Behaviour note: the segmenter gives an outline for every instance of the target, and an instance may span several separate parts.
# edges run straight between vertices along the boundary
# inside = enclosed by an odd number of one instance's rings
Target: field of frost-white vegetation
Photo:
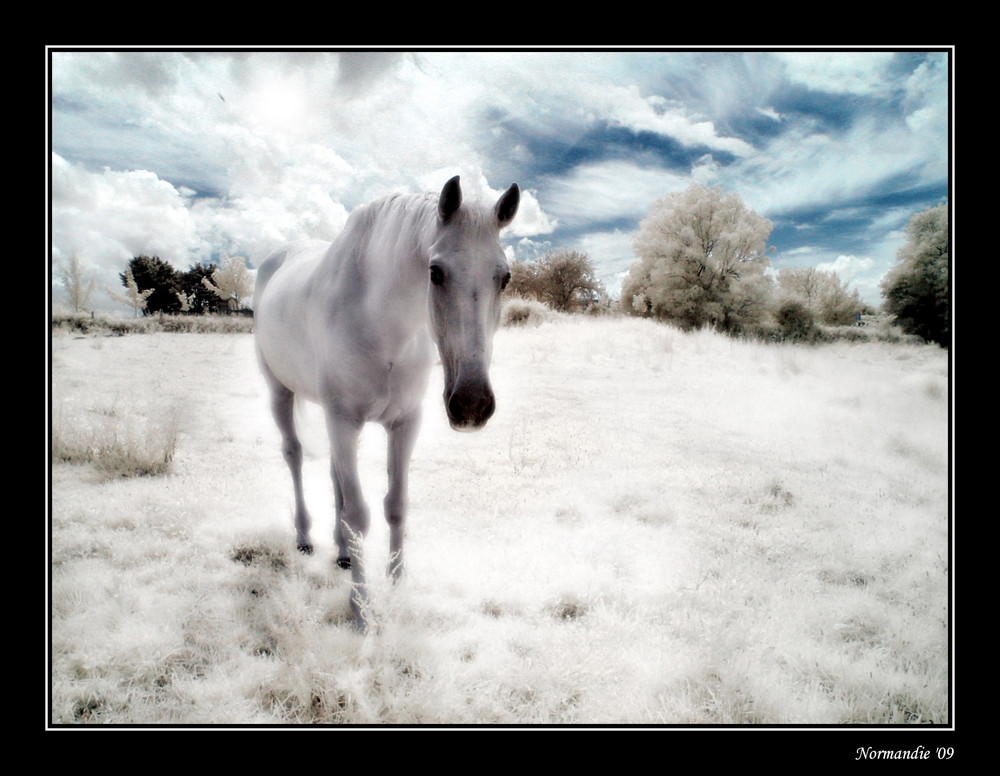
[[[328,458],[319,410],[300,412],[308,455],[305,477],[318,552],[307,558],[294,551],[291,487],[248,334],[149,333],[123,336],[54,332],[51,344],[52,462],[51,475],[51,724],[71,724],[740,725],[940,724],[949,722],[949,392],[947,352],[934,346],[868,342],[806,346],[744,342],[706,331],[686,334],[645,320],[572,317],[498,332],[492,373],[499,409],[486,430],[460,435],[447,428],[436,368],[411,472],[407,575],[400,585],[372,584],[378,627],[363,638],[354,630],[348,605],[348,573],[335,568]],[[361,439],[361,466],[374,522],[367,542],[370,568],[384,569],[388,534],[380,515],[385,484],[383,431],[371,425]],[[160,463],[137,477],[112,456],[139,450]]]

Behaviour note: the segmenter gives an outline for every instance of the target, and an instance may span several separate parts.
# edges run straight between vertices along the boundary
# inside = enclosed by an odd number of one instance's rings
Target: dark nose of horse
[[[447,412],[452,426],[457,429],[465,429],[470,430],[482,427],[495,412],[495,397],[488,384],[479,386],[459,386],[447,400]]]

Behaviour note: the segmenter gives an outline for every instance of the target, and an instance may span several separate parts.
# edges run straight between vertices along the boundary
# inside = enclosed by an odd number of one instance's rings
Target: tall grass
[[[180,424],[178,407],[157,410],[155,417],[143,417],[134,412],[124,411],[116,404],[90,414],[90,419],[72,415],[66,405],[57,406],[53,411],[51,431],[51,454],[54,462],[92,464],[99,472],[110,477],[154,476],[167,473],[170,469],[177,445]]]

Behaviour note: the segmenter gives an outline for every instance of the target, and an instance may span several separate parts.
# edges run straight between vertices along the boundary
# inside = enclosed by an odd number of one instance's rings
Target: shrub
[[[504,302],[501,315],[502,325],[507,326],[521,326],[530,325],[537,326],[544,322],[552,320],[555,314],[551,309],[544,304],[536,300],[519,297],[512,297]]]
[[[819,333],[812,313],[802,302],[795,300],[787,300],[780,304],[775,314],[775,319],[783,338],[789,340],[812,341],[816,339]]]

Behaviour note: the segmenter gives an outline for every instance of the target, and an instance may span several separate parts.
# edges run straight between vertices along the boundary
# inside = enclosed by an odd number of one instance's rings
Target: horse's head
[[[457,430],[474,430],[483,427],[495,411],[495,400],[488,375],[491,358],[493,338],[500,321],[501,294],[510,279],[508,264],[499,242],[499,231],[511,222],[517,212],[520,196],[519,187],[515,183],[502,195],[492,209],[462,204],[462,194],[457,175],[445,184],[438,202],[438,234],[429,254],[429,300],[431,329],[442,360],[445,376],[444,400],[450,424]]]

